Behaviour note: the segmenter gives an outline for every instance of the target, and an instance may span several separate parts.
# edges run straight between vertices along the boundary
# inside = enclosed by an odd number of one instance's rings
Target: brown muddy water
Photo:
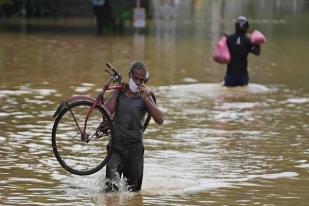
[[[155,4],[156,15],[164,15],[150,22],[147,34],[130,32],[120,35],[95,36],[93,19],[58,20],[57,25],[63,29],[41,27],[39,32],[28,31],[25,23],[18,20],[5,21],[1,27],[0,44],[0,205],[306,205],[309,201],[309,72],[308,68],[309,28],[309,6],[307,1],[181,1],[174,9],[175,18],[167,18],[166,7]],[[165,123],[162,127],[151,123],[144,137],[145,151],[145,166],[142,190],[137,193],[121,192],[106,194],[102,192],[105,173],[104,169],[93,175],[82,177],[70,174],[61,167],[53,155],[51,143],[52,116],[60,101],[73,95],[86,95],[95,96],[106,77],[103,71],[105,62],[111,62],[126,77],[130,62],[137,59],[145,61],[150,69],[151,78],[148,86],[156,92],[159,106],[165,114]],[[246,15],[251,21],[251,28],[263,31],[268,39],[260,57],[249,56],[250,86],[243,88],[228,89],[221,86],[226,66],[213,63],[211,56],[214,45],[223,32],[233,32],[233,19],[241,14]],[[50,20],[43,19],[38,23],[43,25]],[[81,25],[83,32],[78,32],[76,25]],[[7,24],[13,24],[14,30]]]

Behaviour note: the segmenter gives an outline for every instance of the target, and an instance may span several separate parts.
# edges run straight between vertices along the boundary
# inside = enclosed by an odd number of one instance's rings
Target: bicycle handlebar
[[[122,82],[122,77],[120,73],[109,63],[106,63],[106,66],[114,73],[112,74],[109,70],[105,69],[105,70],[111,77],[111,78],[113,81],[119,83],[117,84],[121,84]]]

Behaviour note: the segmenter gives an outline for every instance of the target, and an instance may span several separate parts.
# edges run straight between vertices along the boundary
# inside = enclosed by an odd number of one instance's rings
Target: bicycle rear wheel
[[[52,145],[55,156],[61,166],[71,173],[79,175],[89,175],[94,173],[101,169],[106,163],[110,155],[107,150],[107,146],[110,140],[111,134],[111,120],[107,113],[102,108],[96,107],[93,111],[88,120],[87,126],[85,134],[80,132],[83,131],[85,119],[87,113],[93,104],[92,102],[82,100],[69,105],[63,110],[62,110],[55,120],[52,132]]]

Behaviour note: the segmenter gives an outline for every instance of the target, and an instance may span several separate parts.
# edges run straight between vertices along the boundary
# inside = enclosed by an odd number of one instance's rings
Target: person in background
[[[237,18],[235,25],[235,33],[227,36],[227,45],[231,55],[231,60],[229,64],[227,64],[227,70],[224,81],[224,85],[228,87],[241,86],[248,85],[249,80],[248,69],[247,70],[248,64],[248,53],[252,53],[256,55],[259,55],[261,51],[261,46],[252,44],[249,37],[247,36],[247,32],[249,28],[249,22],[243,15]]]
[[[110,24],[112,20],[112,17],[111,8],[108,0],[92,0],[92,3],[94,11],[96,17],[97,33],[98,34],[102,34],[104,30],[104,28]]]
[[[113,122],[113,126],[112,143],[108,146],[108,150],[111,150],[112,154],[107,163],[106,170],[106,175],[105,192],[117,191],[118,189],[117,182],[122,175],[126,180],[129,187],[129,191],[139,191],[141,188],[143,176],[144,151],[143,138],[143,129],[146,113],[150,114],[154,121],[159,125],[163,124],[163,113],[158,108],[153,98],[152,93],[145,85],[145,84],[150,77],[145,64],[141,62],[132,62],[129,73],[129,80],[123,91],[114,90],[110,98],[105,103],[106,108],[114,115]]]

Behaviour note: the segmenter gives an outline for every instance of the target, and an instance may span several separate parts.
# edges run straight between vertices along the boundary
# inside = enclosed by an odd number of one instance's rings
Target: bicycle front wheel
[[[96,107],[92,112],[88,120],[85,134],[83,131],[85,119],[87,113],[94,103],[82,100],[68,105],[67,105],[65,109],[61,111],[55,120],[52,132],[52,145],[55,156],[61,166],[71,173],[79,175],[89,175],[94,173],[101,169],[105,165],[109,158],[109,154],[107,150],[107,146],[110,140],[111,134],[111,120],[107,113],[102,108]]]

